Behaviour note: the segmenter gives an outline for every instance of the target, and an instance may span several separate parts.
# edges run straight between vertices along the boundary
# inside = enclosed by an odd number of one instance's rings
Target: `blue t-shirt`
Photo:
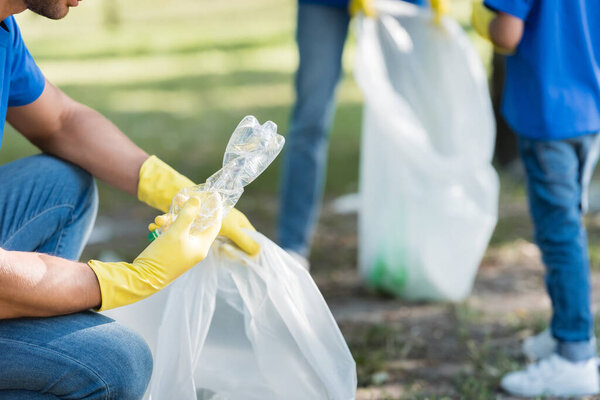
[[[529,138],[545,140],[563,139],[600,131],[600,0],[485,0],[485,5],[494,10],[510,14],[524,21],[524,34],[515,54],[506,58],[506,78],[502,108],[503,114],[511,127],[519,134]]]
[[[35,63],[31,55],[27,49],[23,41],[18,26],[12,16],[2,21],[0,28],[0,71],[2,78],[0,85],[0,119],[2,122],[0,125],[0,145],[1,142],[6,116],[7,107],[20,106],[31,103],[37,99],[41,94],[45,86],[45,78]]]
[[[299,0],[300,3],[308,3],[317,4],[335,7],[342,8],[347,8],[350,0]],[[421,5],[425,4],[425,0],[402,0],[414,4]]]

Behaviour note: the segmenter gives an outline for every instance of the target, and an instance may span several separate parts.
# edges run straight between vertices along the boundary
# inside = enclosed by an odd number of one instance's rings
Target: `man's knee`
[[[50,395],[60,398],[72,398],[110,400],[138,400],[143,397],[152,373],[152,357],[149,347],[139,335],[103,315],[91,311],[42,319],[17,319],[0,321],[0,353],[7,357],[0,357],[0,390],[19,390]],[[20,360],[16,365],[14,359]]]
[[[40,154],[32,158],[42,173],[51,173],[54,179],[61,187],[61,197],[75,207],[79,206],[83,208],[93,207],[96,203],[96,187],[95,182],[91,174],[81,168],[69,162],[56,157],[44,154]]]
[[[36,197],[41,200],[34,215],[46,215],[45,229],[49,232],[54,232],[54,235],[37,240],[39,244],[36,251],[52,254],[74,260],[78,259],[91,232],[97,214],[98,202],[97,188],[93,177],[83,169],[68,162],[48,155],[38,155],[28,162],[33,162],[38,174],[35,180],[40,181],[40,187],[33,190],[38,192]],[[43,182],[45,175],[47,180]],[[47,213],[53,209],[52,213]]]
[[[110,400],[138,400],[142,399],[151,377],[153,365],[152,357],[149,347],[141,337],[132,331],[114,322],[110,322],[106,330],[91,334],[87,341],[78,343],[88,348],[71,369],[72,375],[70,379],[72,387],[64,389],[68,394],[83,398]],[[61,386],[69,385],[68,381]]]
[[[68,340],[62,345],[68,348],[68,353],[71,357],[76,359],[87,372],[82,372],[82,378],[75,392],[80,393],[82,398],[94,398],[110,400],[138,400],[142,399],[151,377],[153,364],[151,351],[142,337],[130,329],[100,314],[89,312],[72,315],[72,324],[77,332],[73,341]],[[93,382],[89,382],[89,372],[94,376]]]
[[[153,365],[152,356],[149,348],[145,341],[137,334],[130,330],[117,324],[112,324],[116,326],[111,333],[109,346],[106,350],[110,356],[110,367],[101,372],[101,376],[105,383],[109,394],[108,399],[131,400],[138,400],[142,398],[145,392],[151,377]]]

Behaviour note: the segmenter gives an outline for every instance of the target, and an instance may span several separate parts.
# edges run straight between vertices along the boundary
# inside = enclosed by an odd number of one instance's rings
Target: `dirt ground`
[[[501,199],[499,224],[478,273],[472,295],[460,304],[413,303],[369,293],[361,284],[356,269],[356,213],[340,214],[333,210],[331,199],[325,202],[315,240],[311,261],[311,272],[328,303],[347,341],[357,363],[359,386],[357,400],[401,399],[510,399],[498,390],[498,382],[505,372],[522,367],[525,361],[520,352],[521,339],[544,329],[547,325],[550,304],[545,292],[543,278],[544,271],[537,248],[530,241],[530,227],[523,193]],[[84,256],[118,259],[132,257],[145,242],[146,229],[140,221],[149,221],[152,211],[136,206],[122,211],[117,215],[103,215],[99,220],[90,244]],[[272,196],[248,194],[243,203],[243,211],[252,216],[256,228],[273,238],[276,204]],[[600,303],[600,271],[597,267],[595,246],[591,246],[592,255],[595,310]],[[587,220],[592,245],[600,235],[600,218],[593,215]]]
[[[357,362],[359,381],[358,400],[392,399],[511,399],[499,390],[499,381],[504,373],[522,367],[526,362],[520,351],[520,344],[523,339],[546,328],[548,323],[550,304],[543,285],[544,270],[537,247],[528,241],[530,228],[524,198],[518,196],[501,203],[499,225],[478,273],[472,294],[466,301],[456,304],[413,303],[401,300],[382,297],[366,291],[361,284],[356,269],[356,235],[350,234],[336,238],[335,232],[355,232],[356,215],[334,215],[325,209],[317,236],[317,247],[313,263],[313,274],[345,336]],[[594,309],[600,304],[600,272],[593,268]],[[588,222],[591,237],[596,236],[596,220],[592,216]]]

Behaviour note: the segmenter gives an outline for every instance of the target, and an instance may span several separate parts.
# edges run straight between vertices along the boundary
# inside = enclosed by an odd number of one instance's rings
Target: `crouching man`
[[[23,42],[13,15],[28,9],[51,19],[62,19],[79,0],[0,0],[0,76],[0,116],[41,150],[42,154],[18,160],[0,167],[0,400],[40,399],[140,399],[145,391],[152,372],[152,358],[148,347],[138,335],[90,309],[104,310],[132,303],[155,293],[204,258],[218,233],[228,237],[251,255],[260,249],[243,231],[252,227],[243,214],[234,209],[223,221],[198,234],[190,234],[190,226],[200,207],[201,199],[193,198],[188,201],[176,221],[132,262],[106,263],[94,260],[85,263],[77,262],[94,222],[98,200],[93,176],[101,179],[164,212],[168,210],[172,197],[181,189],[194,184],[154,156],[150,156],[134,144],[115,126],[97,112],[71,99],[45,79]]]

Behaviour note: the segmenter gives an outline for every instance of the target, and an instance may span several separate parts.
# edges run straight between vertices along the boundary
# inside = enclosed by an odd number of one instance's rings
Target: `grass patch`
[[[293,78],[298,58],[294,39],[296,2],[232,0],[224,3],[184,0],[175,5],[158,0],[133,0],[126,2],[88,0],[77,7],[62,21],[50,21],[27,11],[18,17],[22,33],[29,48],[47,77],[74,98],[104,114],[145,150],[156,154],[196,181],[202,181],[219,168],[225,144],[235,126],[244,115],[255,114],[261,121],[271,119],[278,124],[282,133],[286,133],[290,109],[293,102]],[[332,130],[326,193],[332,196],[357,190],[362,104],[362,97],[352,78],[352,69],[355,41],[351,36],[344,57],[344,75],[338,93],[338,108]],[[5,133],[0,163],[6,163],[38,151],[10,128]],[[249,192],[272,193],[276,191],[279,165],[277,163],[249,188]],[[101,212],[116,209],[129,203],[125,197],[101,184],[100,191],[101,199],[112,199],[101,203]],[[467,27],[470,8],[468,0],[454,1],[454,13]],[[485,45],[474,39],[485,55]]]

